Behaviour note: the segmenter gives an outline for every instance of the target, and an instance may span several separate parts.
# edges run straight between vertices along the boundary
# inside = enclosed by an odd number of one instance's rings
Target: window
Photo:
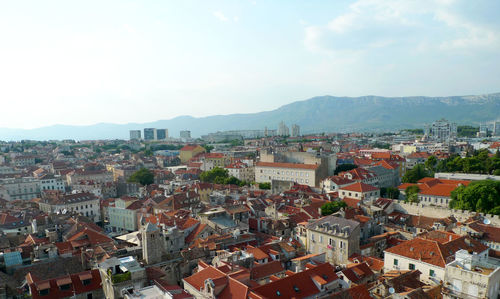
[[[429,276],[431,277],[435,277],[435,271],[432,269],[430,269],[429,272]]]
[[[311,234],[311,240],[314,241],[314,234]]]
[[[69,284],[65,284],[60,286],[60,290],[69,290],[71,285]]]
[[[394,266],[397,266],[398,264],[398,260],[396,259],[395,258],[393,262]]]
[[[415,270],[415,265],[411,263],[409,265],[409,269],[411,270]]]
[[[322,243],[323,243],[323,237],[321,234],[319,237],[319,242]]]
[[[49,289],[44,289],[39,291],[40,296],[44,296],[49,294]]]
[[[329,245],[334,246],[334,244],[335,244],[333,239],[330,238],[329,241]]]

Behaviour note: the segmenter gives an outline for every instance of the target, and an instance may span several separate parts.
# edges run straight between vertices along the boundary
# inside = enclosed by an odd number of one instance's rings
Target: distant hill
[[[57,125],[28,130],[0,128],[0,140],[10,140],[33,139],[37,140],[60,139],[74,139],[78,140],[93,139],[128,139],[130,129],[142,129],[146,127],[168,128],[170,136],[178,137],[180,130],[190,129],[194,138],[211,132],[242,129],[262,129],[266,126],[270,129],[276,129],[282,119],[288,126],[296,122],[301,128],[301,133],[324,132],[383,131],[409,128],[421,128],[426,124],[441,118],[445,118],[456,123],[474,125],[495,120],[500,117],[500,93],[474,96],[426,97],[381,97],[377,96],[347,97],[319,96],[307,100],[294,102],[271,111],[247,114],[218,115],[198,118],[187,116],[182,116],[167,120],[161,120],[142,124],[134,123],[120,125],[107,123],[103,123],[87,126],[79,126]]]

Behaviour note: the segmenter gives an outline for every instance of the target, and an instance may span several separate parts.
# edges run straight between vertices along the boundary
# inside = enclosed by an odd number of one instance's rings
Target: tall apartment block
[[[141,130],[130,130],[130,140],[140,140],[141,138]]]

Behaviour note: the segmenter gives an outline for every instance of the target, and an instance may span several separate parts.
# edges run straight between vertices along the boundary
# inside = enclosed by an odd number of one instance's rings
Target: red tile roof
[[[106,243],[113,243],[113,240],[104,234],[95,231],[91,229],[85,228],[84,230],[77,233],[69,238],[68,237],[68,241],[79,241],[88,240],[89,244],[94,245],[96,245]]]
[[[363,263],[359,263],[347,265],[346,269],[344,269],[341,271],[345,276],[347,278],[352,282],[358,284],[362,281],[371,277],[375,274],[373,272],[370,268],[367,263],[361,262]]]
[[[355,286],[345,290],[332,294],[329,298],[348,299],[373,299],[373,298],[367,288],[366,285],[362,284],[362,285]]]
[[[345,197],[341,200],[344,201],[347,205],[349,207],[354,208],[358,208],[358,204],[362,201],[361,200],[348,197]]]
[[[200,290],[203,286],[204,288],[204,283],[206,279],[210,279],[215,280],[226,277],[225,273],[217,269],[212,266],[208,266],[202,270],[186,278],[183,280],[192,286],[197,290]]]
[[[463,236],[445,243],[441,243],[431,239],[426,239],[419,237],[399,244],[386,250],[386,252],[395,254],[441,267],[445,267],[448,257],[454,255],[456,251],[463,249],[480,253],[488,249],[488,247],[475,240]]]
[[[269,261],[270,257],[270,256],[263,251],[261,249],[252,247],[248,247],[246,250],[247,253],[252,254],[253,254],[254,258],[255,261],[260,260],[266,259],[266,257]]]
[[[31,291],[32,299],[53,298],[70,298],[71,296],[91,292],[102,288],[102,282],[99,270],[95,269],[94,270],[86,271],[52,279],[46,280],[40,280],[28,273],[26,276],[26,280]],[[39,291],[43,289],[49,289],[48,295],[40,296]],[[71,287],[67,290],[61,290],[60,286],[68,283]],[[83,284],[83,281],[89,279],[90,283],[86,285]]]
[[[380,189],[371,185],[360,182],[358,182],[347,186],[341,187],[340,190],[350,191],[359,192],[365,192],[376,191]]]
[[[285,270],[282,266],[280,261],[272,261],[267,263],[256,265],[250,270],[250,278],[256,280],[265,278],[270,276],[284,271]]]
[[[323,283],[329,283],[338,279],[338,277],[335,273],[335,270],[332,265],[328,263],[322,264],[292,275],[276,280],[264,285],[257,287],[252,290],[253,295],[249,296],[253,298],[274,298],[278,299],[285,298],[301,298],[310,297],[320,293],[320,291],[313,280],[320,281]]]

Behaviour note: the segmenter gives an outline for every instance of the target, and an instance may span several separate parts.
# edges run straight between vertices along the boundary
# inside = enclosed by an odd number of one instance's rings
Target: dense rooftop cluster
[[[92,141],[16,142],[0,143],[0,297],[15,298],[221,298],[496,298],[500,295],[500,219],[494,205],[500,201],[495,190],[500,178],[494,174],[500,162],[498,141],[453,140],[454,134],[436,139],[426,135],[421,138],[407,135],[334,134],[286,137],[276,136],[207,144],[186,136],[183,141],[169,139],[152,141],[134,140]],[[477,172],[441,172],[439,165],[467,165],[474,159],[480,160]],[[481,189],[489,194],[478,194],[477,204],[469,202]]]

